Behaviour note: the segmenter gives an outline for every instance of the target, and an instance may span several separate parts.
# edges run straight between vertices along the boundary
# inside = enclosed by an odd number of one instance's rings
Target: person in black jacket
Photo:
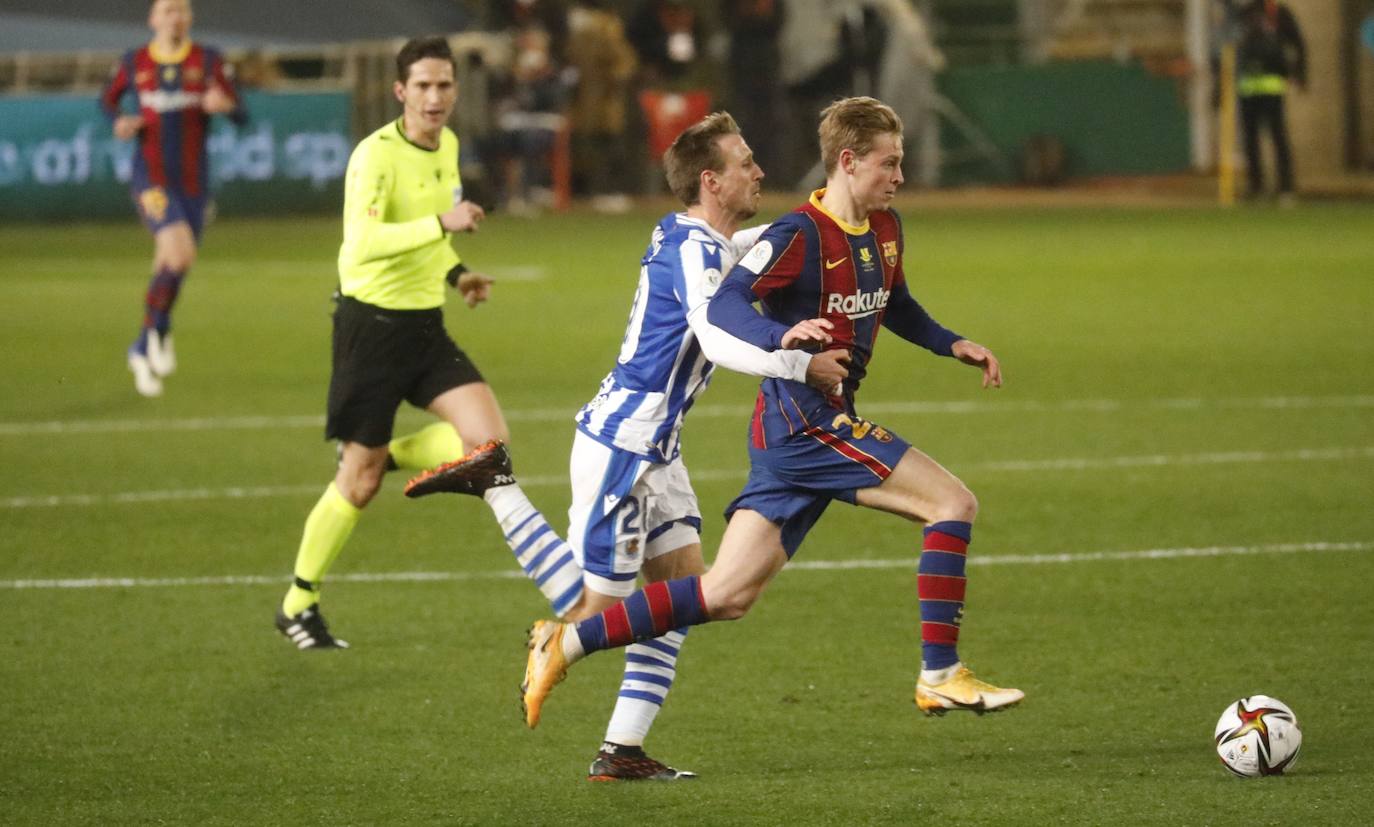
[[[1274,144],[1280,200],[1291,200],[1294,192],[1294,177],[1284,109],[1284,98],[1290,79],[1301,89],[1306,89],[1306,57],[1304,43],[1294,15],[1285,4],[1276,0],[1253,0],[1240,9],[1237,57],[1237,86],[1247,162],[1249,197],[1259,197],[1264,191],[1264,176],[1260,144],[1260,130],[1268,130]]]

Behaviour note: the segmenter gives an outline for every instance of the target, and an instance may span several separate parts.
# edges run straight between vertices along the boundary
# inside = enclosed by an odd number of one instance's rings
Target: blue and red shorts
[[[205,195],[189,195],[181,190],[135,181],[131,186],[131,196],[141,219],[150,232],[154,234],[166,227],[181,222],[187,223],[198,241],[203,229],[206,211],[209,200]]]
[[[861,418],[837,411],[828,419],[820,421],[783,438],[771,440],[766,448],[750,444],[751,471],[745,487],[726,510],[727,520],[737,509],[750,509],[781,526],[783,546],[790,558],[832,499],[854,504],[857,490],[882,484],[910,448],[909,443],[890,431]]]

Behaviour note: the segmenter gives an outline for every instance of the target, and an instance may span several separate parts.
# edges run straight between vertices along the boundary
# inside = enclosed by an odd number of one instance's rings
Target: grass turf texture
[[[351,652],[297,654],[271,628],[305,515],[332,473],[333,449],[321,440],[336,220],[226,221],[213,226],[176,312],[180,368],[160,400],[138,399],[122,363],[146,280],[148,239],[132,224],[0,228],[7,302],[0,386],[0,749],[0,823],[942,823],[1356,823],[1374,791],[1368,764],[1374,573],[1374,354],[1373,209],[1323,204],[1290,211],[906,210],[909,279],[936,319],[992,347],[1006,363],[1007,388],[982,393],[975,372],[883,335],[859,409],[927,450],[967,481],[983,502],[971,555],[975,563],[1043,554],[1328,542],[1359,547],[1325,552],[973,566],[961,652],[983,676],[1027,690],[1024,707],[999,716],[924,719],[914,711],[916,529],[895,517],[835,505],[801,549],[797,563],[912,560],[909,567],[786,570],[746,620],[693,630],[675,689],[648,744],[651,754],[704,776],[692,785],[605,786],[583,782],[619,682],[620,658],[603,655],[578,666],[531,733],[518,720],[523,628],[546,607],[515,569],[486,508],[473,499],[402,500],[396,475],[366,513],[326,586],[325,611]],[[571,413],[590,396],[616,354],[652,212],[613,218],[579,214],[528,222],[496,216],[458,245],[471,265],[499,277],[493,302],[473,312],[451,300],[448,326],[490,379],[511,419],[516,467],[555,526],[563,526]],[[688,423],[685,452],[706,517],[707,556],[721,533],[719,511],[741,484],[752,381],[721,372]],[[1295,707],[1306,739],[1296,771],[1281,779],[1235,781],[1216,762],[1211,727],[1228,702],[1261,691]],[[96,577],[181,578],[280,576],[272,583],[16,589],[17,580]],[[348,581],[347,574],[448,572],[444,582]],[[407,412],[399,431],[428,421]]]

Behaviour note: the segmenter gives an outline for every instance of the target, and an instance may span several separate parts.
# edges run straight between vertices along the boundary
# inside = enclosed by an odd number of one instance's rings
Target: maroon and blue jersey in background
[[[774,222],[755,245],[732,269],[709,304],[710,323],[763,349],[776,349],[788,328],[805,319],[824,318],[832,323],[833,348],[845,348],[853,354],[849,375],[840,394],[827,394],[791,380],[765,379],[761,386],[752,431],[753,446],[764,449],[841,411],[855,417],[854,396],[867,371],[880,326],[939,355],[951,355],[951,346],[962,337],[935,322],[910,293],[903,269],[904,242],[900,217],[891,209],[871,213],[863,226],[849,226],[820,206],[821,190],[813,194],[809,202]],[[753,310],[752,302],[759,301],[764,315]]]
[[[121,114],[122,100],[126,94],[132,95],[144,120],[133,162],[132,186],[136,199],[139,193],[154,188],[199,199],[208,194],[208,161],[206,149],[210,116],[202,108],[202,97],[211,85],[218,85],[233,97],[239,105],[228,117],[241,124],[247,117],[220,52],[190,41],[176,54],[162,56],[149,44],[125,53],[100,97],[100,106],[112,121]]]

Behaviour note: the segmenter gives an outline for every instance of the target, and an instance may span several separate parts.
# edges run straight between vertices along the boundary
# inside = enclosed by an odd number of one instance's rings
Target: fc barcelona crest
[[[884,260],[889,267],[896,267],[898,260],[898,248],[896,240],[882,242],[882,252]]]
[[[166,216],[169,203],[168,198],[161,187],[151,187],[141,192],[138,197],[140,206],[147,217],[156,224],[162,222]]]

